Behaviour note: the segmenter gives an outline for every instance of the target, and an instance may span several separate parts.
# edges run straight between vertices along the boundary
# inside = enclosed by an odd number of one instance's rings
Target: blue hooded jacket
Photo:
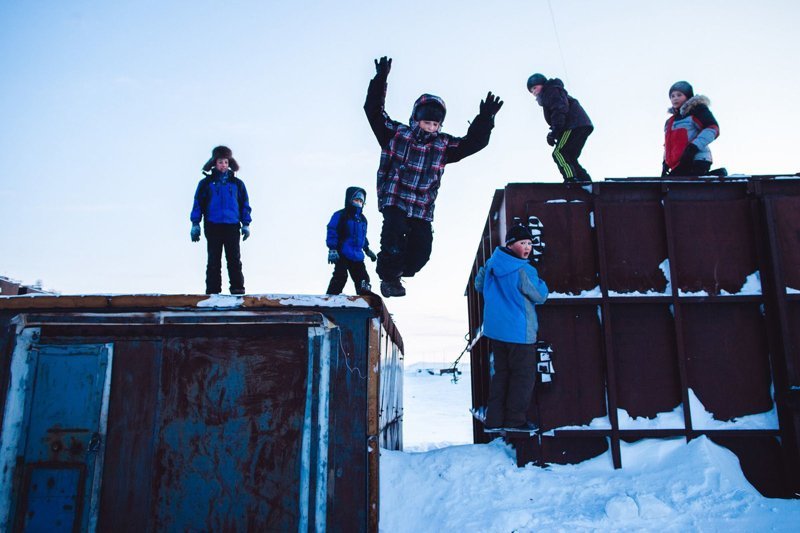
[[[479,271],[475,280],[475,289],[484,294],[484,335],[491,339],[518,344],[532,344],[537,341],[538,321],[534,306],[545,302],[549,293],[546,283],[539,278],[537,270],[527,260],[518,257],[504,247],[498,247],[484,266]]]
[[[327,226],[327,234],[326,243],[329,249],[335,249],[343,256],[352,261],[364,261],[365,257],[363,250],[368,247],[367,230],[367,221],[360,208],[353,205],[352,201],[355,194],[360,191],[366,199],[366,191],[359,187],[347,187],[345,198],[345,208],[337,211],[333,214]]]

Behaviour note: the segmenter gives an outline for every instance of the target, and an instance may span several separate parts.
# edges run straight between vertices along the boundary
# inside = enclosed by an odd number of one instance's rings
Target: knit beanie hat
[[[362,206],[365,202],[365,195],[363,191],[362,190],[358,190],[352,195],[351,202],[351,203],[358,199],[360,199],[362,203]]]
[[[428,121],[443,122],[445,114],[444,110],[435,100],[421,104],[416,108],[414,118],[418,121]]]
[[[669,96],[674,91],[678,91],[685,95],[688,98],[693,98],[694,94],[692,86],[686,81],[676,81],[670,88],[668,94]]]
[[[520,225],[516,225],[509,229],[507,233],[505,238],[505,242],[506,246],[518,241],[525,240],[532,240],[532,236],[530,231],[527,227]]]
[[[237,172],[240,169],[238,164],[232,155],[232,150],[226,146],[221,145],[213,148],[211,158],[207,161],[203,167],[203,171],[210,171],[215,166],[218,159],[228,159],[229,163],[229,167],[233,172]]]
[[[533,86],[538,85],[542,85],[546,83],[547,79],[543,74],[539,73],[535,73],[529,77],[527,81],[527,87],[529,91]]]

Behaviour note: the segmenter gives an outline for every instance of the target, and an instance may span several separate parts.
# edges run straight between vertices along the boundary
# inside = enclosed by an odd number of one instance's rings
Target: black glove
[[[699,152],[699,148],[694,144],[690,142],[684,150],[681,156],[679,166],[687,170],[691,169],[694,159],[695,155]]]
[[[376,255],[369,247],[365,247],[363,250],[366,256],[373,262],[377,261],[377,257]]]
[[[661,177],[666,177],[670,174],[670,169],[666,161],[662,161],[662,170]]]
[[[479,114],[493,118],[495,114],[499,111],[503,104],[503,103],[498,96],[494,96],[491,91],[487,93],[486,99],[481,101],[479,109]]]
[[[339,255],[338,251],[334,249],[330,249],[328,253],[328,263],[331,264],[335,264],[339,259]]]
[[[386,80],[391,69],[392,59],[384,56],[379,59],[374,60],[375,65],[376,69],[376,77],[381,79]]]
[[[557,143],[557,137],[555,133],[555,132],[550,131],[552,132],[548,132],[547,137],[547,142],[549,146],[555,146]]]

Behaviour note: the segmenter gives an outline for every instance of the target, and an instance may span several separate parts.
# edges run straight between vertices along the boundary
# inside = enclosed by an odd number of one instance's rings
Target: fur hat
[[[208,172],[215,166],[217,159],[228,159],[229,163],[229,167],[233,172],[237,172],[240,169],[238,164],[232,155],[232,150],[226,146],[221,145],[213,148],[211,157],[205,164],[202,170]]]
[[[532,240],[532,236],[530,230],[525,226],[517,225],[510,228],[506,234],[505,241],[506,246],[518,241],[525,240]]]
[[[533,86],[538,85],[542,85],[546,83],[547,79],[543,74],[539,73],[534,73],[528,78],[527,83],[527,87],[529,91]]]
[[[685,95],[688,98],[692,98],[694,95],[692,85],[685,81],[677,81],[669,88],[668,97],[674,91],[678,91]]]

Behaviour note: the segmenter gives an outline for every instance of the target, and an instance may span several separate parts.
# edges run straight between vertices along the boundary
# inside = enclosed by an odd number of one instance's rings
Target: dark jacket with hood
[[[556,136],[560,136],[564,131],[582,127],[594,127],[588,115],[577,100],[569,95],[565,89],[562,81],[556,77],[545,81],[542,90],[536,98],[544,113],[544,117],[551,130]]]
[[[408,125],[392,120],[384,110],[386,87],[376,76],[370,83],[364,107],[370,125],[381,147],[381,157],[377,177],[378,206],[381,211],[388,206],[394,206],[405,211],[408,217],[432,221],[436,199],[445,165],[456,162],[477,152],[487,146],[494,123],[492,117],[479,114],[472,122],[465,137],[455,137],[440,131],[432,133],[422,130],[415,118],[417,107],[432,102],[441,106],[442,111],[446,112],[445,102],[440,98],[429,94],[423,94],[415,102]]]
[[[364,261],[365,256],[363,250],[368,247],[367,230],[368,223],[360,208],[353,205],[352,201],[355,194],[360,191],[366,200],[366,191],[359,187],[348,187],[345,196],[345,207],[333,214],[327,226],[327,236],[326,243],[329,249],[335,249],[344,257],[352,261]]]
[[[719,136],[719,126],[715,118],[709,109],[710,101],[706,96],[696,95],[684,102],[680,109],[669,108],[671,116],[665,123],[665,144],[664,161],[670,169],[675,169],[679,164],[684,151],[690,143],[697,147],[697,152],[693,160],[702,160],[712,162],[712,156],[708,145]]]
[[[240,224],[247,227],[251,222],[251,208],[249,204],[249,198],[244,183],[234,175],[231,169],[222,174],[214,167],[199,183],[195,193],[193,208],[190,215],[191,222],[198,225],[203,217],[206,222],[221,224]]]

